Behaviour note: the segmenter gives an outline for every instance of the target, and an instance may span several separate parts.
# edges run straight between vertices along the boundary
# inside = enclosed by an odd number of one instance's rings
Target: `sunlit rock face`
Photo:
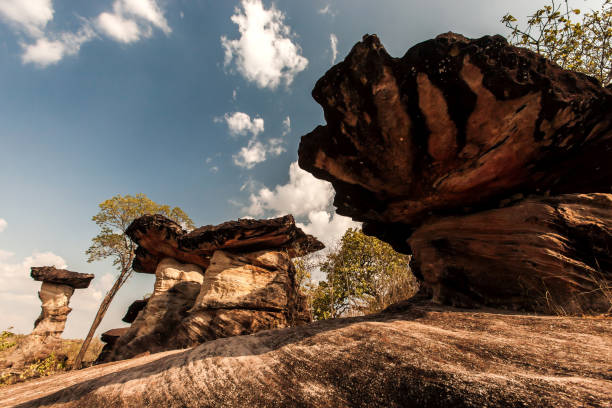
[[[171,221],[159,215],[139,217],[128,229],[128,235],[140,245],[136,252],[135,269],[148,273],[154,266],[156,277],[154,292],[148,300],[133,304],[126,315],[127,320],[132,322],[131,327],[117,339],[111,338],[98,362],[114,361],[132,357],[140,354],[193,346],[216,338],[255,333],[260,330],[298,325],[311,320],[305,297],[300,294],[295,279],[295,270],[291,258],[323,248],[323,244],[296,227],[292,216],[288,216],[267,220],[243,220],[226,222],[217,226],[205,226],[188,233]],[[197,263],[184,263],[187,259]]]
[[[68,306],[69,301],[75,290],[72,286],[62,285],[47,282],[43,282],[38,295],[42,303],[42,308],[40,316],[36,320],[34,329],[31,335],[44,336],[54,336],[59,337],[63,332],[68,315],[71,310]]]
[[[493,35],[471,40],[450,32],[414,46],[401,58],[390,57],[376,36],[367,35],[355,45],[344,61],[331,68],[316,84],[312,95],[323,108],[327,124],[302,137],[299,149],[299,165],[317,177],[331,182],[336,190],[335,203],[338,213],[363,222],[363,231],[390,243],[399,251],[413,254],[413,266],[424,282],[423,286],[437,301],[460,305],[485,305],[552,311],[556,308],[605,310],[597,281],[608,288],[612,277],[608,254],[599,249],[610,241],[611,216],[605,195],[592,194],[612,192],[612,91],[588,76],[564,70],[531,51],[509,45],[503,37]]]
[[[291,259],[286,252],[264,251],[242,254],[233,254],[222,251],[216,251],[211,259],[211,264],[206,271],[201,291],[187,319],[182,322],[178,341],[185,346],[192,345],[217,338],[252,333],[261,330],[300,324],[310,321],[309,313],[295,283],[295,270]]]
[[[164,258],[157,266],[154,290],[145,307],[140,311],[129,329],[112,344],[112,352],[108,352],[103,361],[110,361],[127,358],[146,352],[154,352],[174,348],[173,340],[175,331],[181,320],[187,316],[187,311],[192,307],[199,292],[203,278],[203,271],[199,266],[191,264],[183,264],[171,258]]]

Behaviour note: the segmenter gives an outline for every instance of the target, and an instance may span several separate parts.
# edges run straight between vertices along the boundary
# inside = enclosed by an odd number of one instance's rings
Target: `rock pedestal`
[[[609,249],[599,250],[609,243],[612,220],[607,196],[612,190],[612,89],[603,88],[595,79],[579,73],[567,71],[528,50],[509,45],[500,35],[472,40],[450,32],[412,47],[402,58],[390,57],[376,36],[364,36],[343,61],[329,70],[316,84],[312,96],[322,106],[327,124],[302,137],[299,150],[299,165],[317,177],[331,182],[336,190],[335,201],[338,213],[363,222],[363,231],[390,243],[399,251],[413,254],[413,266],[438,302],[469,305],[482,304],[559,312],[555,309],[608,311],[612,278]]]
[[[75,289],[87,288],[94,277],[94,274],[86,274],[60,269],[50,266],[31,268],[31,276],[34,280],[43,281],[38,295],[42,303],[41,313],[34,323],[34,330],[21,341],[2,364],[2,369],[15,373],[20,371],[28,363],[47,358],[53,353],[58,361],[67,358],[60,350],[61,343],[60,339],[64,329],[68,315],[72,311],[68,304]]]
[[[159,215],[139,217],[128,229],[128,235],[139,244],[133,266],[135,270],[149,274],[153,267],[156,275],[155,290],[140,311],[135,310],[125,316],[133,323],[115,342],[107,344],[105,355],[100,357],[99,362],[120,360],[141,354],[192,346],[217,338],[252,333],[262,330],[302,324],[311,320],[304,297],[300,294],[294,279],[295,270],[290,257],[303,255],[322,248],[322,244],[296,227],[293,218],[289,216],[268,220],[243,220],[227,222],[216,226],[206,226],[187,233],[177,224]],[[142,305],[131,305],[130,310],[136,309]]]
[[[40,315],[35,322],[35,327],[31,335],[45,338],[50,336],[59,338],[63,332],[68,315],[71,310],[68,306],[70,299],[73,294],[75,289],[87,288],[94,277],[94,274],[85,274],[47,266],[43,267],[31,267],[31,277],[35,280],[42,281],[41,289],[38,294],[42,304],[42,310]]]

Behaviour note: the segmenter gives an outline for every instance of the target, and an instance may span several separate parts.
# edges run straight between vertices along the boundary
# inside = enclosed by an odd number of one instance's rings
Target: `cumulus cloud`
[[[241,8],[236,8],[231,20],[238,25],[240,38],[231,40],[224,36],[220,37],[225,53],[224,65],[229,66],[233,61],[238,72],[244,76],[248,81],[256,83],[257,87],[275,89],[282,83],[289,87],[296,75],[307,67],[309,61],[301,55],[301,48],[292,41],[291,28],[284,23],[285,15],[273,5],[269,9],[265,9],[261,0],[241,0]]]
[[[266,146],[260,142],[253,139],[249,141],[247,146],[242,147],[240,151],[236,154],[232,156],[234,164],[240,167],[244,168],[249,169],[253,168],[256,164],[260,163],[266,160],[267,152]]]
[[[336,35],[332,33],[331,35],[330,33],[330,45],[332,53],[332,59],[331,63],[334,64],[336,60],[338,53],[337,47],[338,41],[338,39]]]
[[[167,34],[171,32],[163,11],[155,0],[115,0],[112,7],[112,11],[104,12],[92,19],[79,17],[82,23],[80,28],[74,32],[48,31],[48,23],[53,20],[54,12],[52,0],[0,0],[0,18],[14,28],[22,37],[19,42],[23,50],[21,58],[24,64],[31,63],[43,68],[57,63],[67,56],[77,55],[83,44],[97,37],[96,32],[103,34],[119,42],[129,43],[151,36],[155,27]]]
[[[214,174],[218,172],[219,171],[219,167],[217,166],[212,166],[209,170],[210,172]]]
[[[113,4],[113,8],[112,12],[102,12],[96,19],[96,24],[100,31],[118,42],[129,43],[137,41],[143,38],[147,38],[151,36],[153,32],[153,26],[161,30],[166,34],[170,34],[172,30],[169,26],[162,10],[155,0],[116,0]]]
[[[264,131],[264,119],[259,117],[251,118],[248,114],[241,112],[235,112],[230,114],[226,113],[223,118],[227,125],[231,136],[244,136],[250,134],[255,137]]]
[[[335,213],[331,213],[327,211],[313,211],[308,214],[308,223],[297,223],[298,226],[303,229],[303,231],[316,237],[324,243],[328,247],[330,247],[342,237],[348,228],[358,228],[362,225],[348,217],[341,216]]]
[[[79,51],[82,44],[92,39],[95,35],[89,26],[84,26],[76,33],[63,33],[58,35],[53,39],[46,37],[39,37],[33,44],[22,44],[23,51],[22,58],[22,63],[32,63],[40,67],[44,67],[58,63],[62,59],[66,56],[76,55]]]
[[[317,11],[319,12],[317,13],[324,15],[328,15],[332,17],[334,17],[336,14],[332,9],[330,4],[328,4]]]
[[[266,211],[270,211],[275,215],[280,215],[290,213],[296,216],[305,216],[312,211],[319,211],[327,209],[334,195],[333,189],[330,183],[317,179],[309,173],[303,170],[299,167],[297,161],[290,164],[289,173],[289,180],[287,184],[281,185],[277,185],[272,191],[266,187],[261,188],[258,192],[251,194],[249,199],[250,205],[245,209],[246,215],[257,216],[262,216]]]
[[[47,23],[53,19],[54,11],[51,0],[2,0],[0,3],[0,17],[5,21],[18,30],[23,31],[27,34],[33,36],[41,36]]]
[[[2,218],[0,218],[0,232],[2,232],[7,228],[8,224],[6,220]]]
[[[292,162],[289,168],[289,183],[275,186],[273,190],[265,186],[251,193],[249,199],[249,205],[242,210],[245,215],[253,217],[260,217],[268,215],[275,216],[291,214],[300,221],[299,226],[305,231],[315,236],[328,246],[332,244],[342,236],[348,227],[360,227],[359,223],[353,222],[350,218],[337,215],[332,206],[334,191],[330,183],[316,178],[299,167],[297,162]]]

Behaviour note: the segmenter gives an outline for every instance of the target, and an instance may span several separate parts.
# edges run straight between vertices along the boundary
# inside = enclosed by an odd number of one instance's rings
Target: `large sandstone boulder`
[[[266,329],[302,324],[311,320],[304,296],[300,294],[295,279],[295,271],[291,258],[323,248],[323,244],[297,227],[291,215],[269,220],[243,220],[227,222],[216,226],[206,226],[187,233],[177,224],[159,215],[140,217],[129,226],[127,233],[138,245],[133,266],[136,271],[148,272],[155,267],[156,279],[154,293],[149,299],[132,304],[123,321],[133,322],[129,330],[105,349],[105,353],[98,362],[112,361],[129,358],[140,354],[191,346],[222,337],[253,333]]]
[[[184,346],[191,346],[213,339],[251,333],[266,329],[302,324],[311,321],[304,297],[300,295],[295,280],[295,270],[290,257],[285,252],[271,251],[263,251],[241,254],[233,254],[222,251],[216,251],[211,259],[211,263],[205,274],[200,293],[186,319],[182,322],[178,335],[178,343]]]
[[[510,46],[502,36],[488,36],[474,40],[450,33],[414,46],[401,58],[390,57],[376,36],[364,36],[363,41],[356,44],[344,61],[331,68],[317,83],[311,94],[323,108],[327,123],[302,138],[299,150],[299,165],[319,178],[330,181],[336,190],[335,203],[338,213],[364,222],[364,230],[392,243],[397,248],[408,251],[405,242],[411,231],[433,214],[463,213],[494,206],[501,200],[519,193],[552,193],[610,192],[612,175],[612,90],[604,88],[593,78],[563,69],[528,50]]]
[[[557,197],[527,199],[505,208],[495,209],[464,216],[445,217],[418,228],[408,241],[413,252],[411,264],[412,271],[424,280],[425,286],[431,288],[434,301],[469,307],[480,305],[558,313],[583,313],[593,311],[612,311],[612,253],[612,194],[590,194],[585,195],[564,195]]]
[[[191,349],[170,351],[89,368],[0,389],[0,406],[81,408],[86,407],[339,407],[549,407],[562,408],[585,407],[607,407],[612,405],[612,325],[610,320],[573,317],[554,317],[488,313],[419,306],[414,306],[408,311],[316,322],[306,326],[261,332],[253,335],[214,340]]]
[[[364,36],[343,61],[328,71],[316,84],[312,95],[323,108],[327,124],[302,137],[299,150],[299,165],[317,177],[330,181],[336,190],[335,203],[338,213],[364,222],[363,231],[390,243],[399,251],[413,255],[412,268],[424,281],[423,289],[437,301],[457,305],[485,305],[553,312],[608,311],[611,305],[612,267],[609,248],[612,219],[609,194],[612,188],[612,91],[586,75],[567,71],[528,50],[511,46],[500,35],[472,40],[450,32],[412,47],[401,59],[389,56],[376,36]]]

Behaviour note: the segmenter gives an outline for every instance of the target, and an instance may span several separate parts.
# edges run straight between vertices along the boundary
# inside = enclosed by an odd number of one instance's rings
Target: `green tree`
[[[570,7],[568,0],[551,0],[551,4],[537,10],[528,18],[526,27],[522,28],[517,24],[517,19],[508,13],[501,20],[511,31],[509,38],[511,43],[528,48],[542,55],[566,69],[577,71],[597,78],[604,87],[612,83],[612,0],[605,0],[600,9],[582,14],[580,9]],[[583,16],[579,21],[577,16]]]
[[[386,243],[365,234],[358,229],[348,229],[334,250],[330,251],[317,266],[327,277],[311,290],[313,313],[316,319],[334,318],[342,315],[370,313],[380,311],[390,304],[410,297],[416,292],[417,283],[409,267],[410,256],[397,253]]]
[[[109,258],[112,259],[113,264],[120,272],[111,288],[107,293],[101,304],[88,333],[74,362],[74,368],[80,368],[84,356],[96,330],[103,318],[113,298],[124,283],[128,280],[132,273],[132,263],[136,246],[125,233],[128,227],[135,219],[147,214],[159,214],[163,215],[187,228],[194,228],[193,222],[181,208],[158,204],[151,200],[145,194],[138,194],[134,196],[129,195],[123,196],[117,195],[99,204],[100,211],[91,219],[101,228],[99,234],[92,239],[92,244],[86,252],[88,256],[88,263]]]

